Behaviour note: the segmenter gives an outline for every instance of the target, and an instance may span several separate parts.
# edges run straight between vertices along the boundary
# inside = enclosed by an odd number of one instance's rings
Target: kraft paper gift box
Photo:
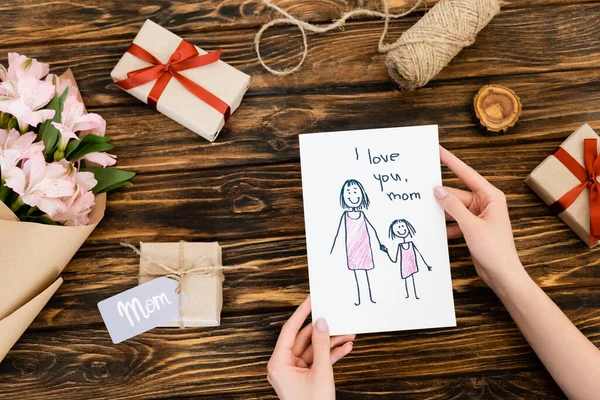
[[[174,77],[168,83],[158,100],[155,108],[163,114],[208,140],[214,141],[226,121],[226,117],[206,102],[199,98],[187,89]],[[219,60],[210,64],[179,71],[178,73],[189,79],[221,100],[229,106],[231,115],[238,108],[250,82],[250,76]],[[166,64],[172,55],[182,43],[181,38],[151,21],[146,20],[133,42],[159,60],[161,64]],[[127,80],[129,73],[152,65],[127,51],[120,60],[111,73],[112,80],[116,82]],[[149,105],[148,97],[157,81],[156,79],[125,91]],[[208,53],[195,45],[197,51],[201,56]]]
[[[167,276],[171,274],[162,266],[152,261],[156,261],[179,271],[188,270],[194,267],[222,267],[222,254],[220,245],[216,242],[203,243],[199,242],[141,243],[140,245],[140,263],[138,284],[142,284],[162,276]],[[187,303],[181,315],[182,327],[199,327],[218,326],[220,322],[220,315],[222,307],[222,286],[223,278],[222,269],[216,268],[203,273],[182,275],[180,282],[182,291],[187,297]],[[160,326],[169,327],[180,327],[180,320],[174,320]],[[183,258],[181,259],[181,250],[183,250]]]
[[[526,179],[526,183],[548,206],[553,204],[571,190],[582,183],[555,155],[549,155],[542,163],[538,165]],[[585,188],[568,208],[558,214],[563,221],[590,247],[596,246],[599,242],[590,236],[590,206],[589,189]],[[584,139],[597,139],[596,150],[596,157],[600,148],[600,138],[597,134],[589,125],[585,123],[573,133],[559,146],[577,161],[583,168],[584,164]]]

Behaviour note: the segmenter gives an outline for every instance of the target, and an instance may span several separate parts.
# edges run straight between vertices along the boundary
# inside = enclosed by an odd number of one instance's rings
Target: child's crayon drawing
[[[344,210],[340,219],[331,249],[330,254],[333,252],[339,235],[342,230],[344,236],[346,255],[347,268],[354,273],[357,293],[357,300],[354,304],[358,307],[361,303],[361,294],[359,281],[358,277],[359,271],[364,271],[366,278],[369,298],[372,303],[376,303],[373,298],[371,284],[369,278],[369,272],[375,268],[374,258],[371,246],[371,236],[369,230],[372,231],[376,239],[381,250],[387,252],[387,248],[382,244],[376,231],[363,210],[367,210],[370,204],[369,198],[362,184],[358,181],[354,179],[347,179],[342,186],[339,197],[341,206]]]
[[[389,231],[389,236],[391,240],[399,239],[401,243],[398,243],[397,249],[394,258],[386,251],[390,260],[395,264],[398,263],[401,277],[404,282],[406,293],[406,298],[410,298],[408,281],[411,279],[414,296],[418,301],[419,298],[416,287],[415,278],[415,274],[419,272],[419,264],[426,266],[428,271],[432,271],[432,267],[428,265],[412,239],[416,233],[416,230],[410,222],[405,219],[396,219],[390,224]]]

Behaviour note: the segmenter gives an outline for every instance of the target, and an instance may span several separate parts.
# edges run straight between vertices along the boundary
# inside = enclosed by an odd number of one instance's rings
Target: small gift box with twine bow
[[[140,250],[128,243],[121,244],[135,251],[140,257],[140,261],[138,281],[140,285],[159,277],[166,277],[176,280],[179,284],[176,292],[180,294],[180,314],[178,320],[171,321],[161,326],[168,327],[204,327],[220,325],[220,317],[223,300],[222,293],[223,271],[227,269],[257,269],[251,266],[223,266],[221,248],[218,242],[200,243],[194,243],[181,241],[169,243],[146,243],[140,242]],[[187,297],[187,306],[183,307],[183,292]]]
[[[236,110],[249,86],[250,76],[220,60],[221,49],[208,53],[147,19],[132,43],[111,73],[112,78],[116,85],[175,121],[210,141],[214,141],[230,115]]]
[[[600,160],[598,156],[600,148],[600,138],[590,126],[586,124],[580,127],[564,141],[556,151],[535,168],[525,181],[560,218],[590,247],[597,245],[600,238],[600,183],[598,179],[600,172]]]

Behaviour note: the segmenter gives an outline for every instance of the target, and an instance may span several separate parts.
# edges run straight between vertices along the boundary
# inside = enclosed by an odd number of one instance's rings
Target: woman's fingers
[[[461,225],[470,223],[473,219],[477,219],[467,208],[463,202],[452,192],[441,186],[434,187],[434,194],[437,200],[446,212]]]
[[[274,352],[283,349],[292,351],[291,350],[294,345],[297,335],[304,322],[310,313],[311,309],[310,295],[304,301],[296,310],[288,320],[282,327]]]
[[[472,192],[456,188],[450,187],[445,186],[446,189],[451,192],[459,198],[467,208],[471,205],[473,201],[474,195]]]
[[[312,337],[311,341],[313,352],[313,363],[311,369],[318,373],[324,373],[331,374],[331,378],[333,378],[333,373],[331,368],[330,359],[331,338],[329,334],[329,328],[325,318],[320,318],[313,324]]]
[[[292,353],[296,356],[300,356],[307,348],[309,346],[312,334],[312,323],[308,323],[304,328],[302,328],[296,337],[295,342],[292,348]]]
[[[470,207],[473,203],[474,195],[472,192],[446,186],[444,187],[447,191],[451,192],[459,198],[468,209],[470,209]],[[445,217],[446,221],[455,221],[455,219],[445,211]]]
[[[474,192],[490,193],[495,187],[491,184],[483,177],[473,169],[440,145],[440,161],[456,174],[456,176],[460,179]]]
[[[454,239],[458,238],[463,237],[463,233],[458,224],[450,224],[452,225],[447,225],[446,229],[447,231],[447,235],[448,239]]]
[[[336,347],[352,341],[356,338],[356,335],[343,335],[341,336],[336,336],[331,338],[330,347],[332,349]],[[300,357],[304,362],[308,365],[312,364],[314,358],[312,345],[309,345]]]
[[[348,342],[343,345],[335,348],[331,351],[330,357],[331,363],[332,365],[351,352],[353,348],[353,344],[352,342]]]

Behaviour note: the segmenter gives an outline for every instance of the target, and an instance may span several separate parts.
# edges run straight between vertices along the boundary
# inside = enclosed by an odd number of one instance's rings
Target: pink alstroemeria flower
[[[8,100],[16,96],[17,90],[16,83],[13,81],[8,81],[0,83],[0,100]]]
[[[77,190],[81,188],[85,190],[91,190],[96,186],[97,182],[93,173],[85,171],[83,172],[76,169],[74,165],[70,162],[65,159],[58,161],[57,163],[63,166],[67,172],[68,177],[75,185],[75,189]]]
[[[67,95],[61,116],[61,123],[52,122],[52,125],[58,129],[61,134],[61,139],[58,145],[58,151],[63,153],[70,139],[79,139],[75,132],[94,129],[102,126],[104,120],[100,115],[93,113],[86,113],[83,103],[79,101],[76,97],[68,96]]]
[[[56,215],[53,219],[54,221],[62,223],[67,226],[83,226],[89,224],[89,215],[93,206],[95,203],[95,196],[91,191],[77,190],[74,195],[69,198],[65,201],[66,211]]]
[[[52,83],[55,87],[56,92],[58,96],[61,96],[66,88],[70,89],[67,96],[73,96],[77,97],[78,93],[78,89],[72,86],[72,82],[68,79],[61,79],[58,75],[52,74],[48,74],[45,79],[46,82]]]
[[[49,73],[49,65],[45,63],[42,63],[33,58],[29,58],[26,56],[12,52],[8,54],[8,69],[1,65],[0,66],[0,81],[13,81],[17,82],[21,77],[29,76],[41,79]]]
[[[75,180],[78,189],[82,188],[88,191],[92,190],[96,186],[98,182],[95,178],[94,174],[91,172],[83,172],[79,171],[76,173]]]
[[[20,130],[25,131],[29,125],[36,127],[40,123],[46,120],[54,117],[55,110],[41,110],[52,98],[54,94],[54,86],[50,83],[39,80],[32,76],[26,76],[19,79],[15,85],[13,81],[4,82],[2,86],[4,93],[0,99],[0,111],[8,113],[17,118]]]
[[[43,152],[44,148],[44,144],[42,141],[34,143],[37,138],[36,132],[27,132],[21,135],[16,129],[7,130],[3,129],[0,129],[0,154],[9,151],[16,151],[19,160],[28,158],[35,153]]]
[[[89,214],[95,202],[95,197],[91,190],[97,183],[93,173],[89,172],[75,172],[76,192],[70,197],[62,199],[66,207],[66,211],[55,216],[53,220],[68,226],[80,226],[89,224]]]
[[[9,130],[0,129],[0,180],[11,182],[12,185],[16,185],[24,180],[24,172],[16,166],[21,160],[26,159],[37,153],[41,154],[44,150],[44,146],[43,142],[32,143],[36,140],[36,135],[33,131],[21,135],[15,129]]]
[[[116,155],[111,154],[102,152],[93,152],[85,155],[82,159],[99,165],[103,167],[111,166],[116,164]],[[99,136],[104,137],[106,132],[106,121],[102,119],[102,123],[98,126],[92,129],[79,132],[79,138],[82,138],[89,134],[93,134]]]
[[[106,132],[106,121],[102,118],[100,125],[96,126],[92,129],[79,131],[78,135],[81,140],[84,137],[89,134],[93,134],[102,137],[104,137]]]
[[[42,211],[52,218],[57,215],[65,212],[67,208],[61,198],[73,195],[75,190],[75,184],[68,174],[68,170],[62,165],[56,162],[47,164],[41,153],[36,153],[32,157],[25,161],[23,168],[24,178],[23,182],[13,182],[19,185],[11,184],[7,181],[6,185],[19,194],[19,200],[28,205],[33,207],[37,206]]]
[[[83,159],[90,162],[94,163],[103,167],[111,166],[116,164],[116,155],[111,154],[103,152],[92,152],[94,153],[89,153],[84,156]]]

